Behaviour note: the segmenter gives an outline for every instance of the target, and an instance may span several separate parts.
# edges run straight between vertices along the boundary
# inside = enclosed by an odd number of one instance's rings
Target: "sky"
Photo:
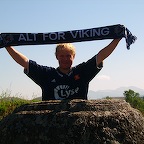
[[[0,21],[0,33],[11,32],[28,33],[51,32],[66,31],[80,29],[85,29],[106,26],[110,25],[121,24],[128,28],[137,38],[134,44],[131,45],[130,50],[127,50],[126,45],[124,37],[120,42],[115,50],[104,62],[104,67],[96,77],[90,82],[89,89],[94,91],[103,90],[112,90],[117,88],[122,87],[134,86],[139,88],[144,89],[144,65],[143,67],[144,59],[144,12],[144,1],[142,0],[137,1],[125,0],[118,1],[112,0],[107,1],[107,0],[58,0],[0,0],[0,14],[1,12]],[[10,57],[5,48],[1,48],[0,51],[0,93],[4,92],[8,92],[14,95],[20,96],[24,98],[29,99],[41,96],[41,89],[30,79],[23,73],[23,68],[20,66]],[[45,65],[54,67],[58,67],[58,63],[54,55],[55,51],[55,43],[50,45],[24,46],[15,46],[15,49],[22,53],[30,59],[34,60],[41,65]],[[73,65],[74,66],[89,59],[99,52],[103,48],[113,40],[98,40],[100,41],[79,42],[73,43],[76,48],[76,56]]]

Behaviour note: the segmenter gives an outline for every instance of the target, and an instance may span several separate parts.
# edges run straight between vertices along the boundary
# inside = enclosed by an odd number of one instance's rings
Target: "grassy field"
[[[15,108],[16,108],[24,104],[27,104],[38,101],[40,100],[26,100],[22,98],[18,98],[22,96],[18,95],[16,95],[12,97],[11,96],[11,92],[7,90],[7,91],[2,92],[0,95],[0,120],[1,120],[6,116],[13,112]]]

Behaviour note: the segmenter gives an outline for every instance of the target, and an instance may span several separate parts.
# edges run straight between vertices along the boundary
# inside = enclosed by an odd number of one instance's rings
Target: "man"
[[[55,54],[59,64],[59,67],[57,68],[50,67],[39,65],[34,61],[28,59],[27,57],[20,53],[12,47],[10,46],[6,48],[8,52],[17,63],[21,65],[24,69],[25,74],[29,76],[33,81],[41,87],[42,91],[42,100],[53,100],[57,99],[61,100],[68,99],[87,99],[87,96],[89,83],[103,67],[103,60],[107,58],[113,51],[114,50],[121,39],[114,39],[109,45],[104,48],[96,55],[90,59],[86,62],[84,62],[74,67],[72,67],[73,62],[75,57],[75,49],[73,45],[69,43],[59,44],[57,45]]]

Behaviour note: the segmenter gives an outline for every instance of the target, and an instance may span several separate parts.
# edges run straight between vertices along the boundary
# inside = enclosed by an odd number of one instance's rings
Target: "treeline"
[[[137,109],[141,111],[144,116],[144,96],[141,97],[140,94],[130,89],[131,90],[125,91],[124,92],[125,99],[129,104],[130,102],[130,104],[132,107]]]

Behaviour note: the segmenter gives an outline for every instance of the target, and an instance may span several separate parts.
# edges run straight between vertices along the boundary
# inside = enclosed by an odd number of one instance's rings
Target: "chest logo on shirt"
[[[74,76],[74,78],[75,80],[79,80],[80,78],[80,76],[78,74]]]
[[[68,85],[59,85],[55,88],[54,89],[54,95],[55,99],[57,99],[62,100],[74,95],[74,94],[78,93],[79,89],[78,87],[74,89],[70,89]]]

